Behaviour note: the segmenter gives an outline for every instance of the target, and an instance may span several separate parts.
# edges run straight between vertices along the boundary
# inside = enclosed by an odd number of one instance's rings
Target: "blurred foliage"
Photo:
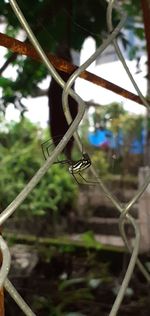
[[[55,249],[50,248],[51,256],[50,260],[46,263],[49,267],[49,271],[53,271],[49,280],[49,277],[48,279],[50,291],[38,296],[34,293],[33,300],[34,301],[33,306],[34,311],[39,315],[43,310],[43,314],[47,315],[62,316],[80,315],[85,315],[85,311],[93,309],[95,304],[96,298],[96,293],[102,290],[113,281],[112,276],[110,269],[110,265],[107,261],[103,261],[101,257],[101,252],[82,251],[82,252],[73,252],[72,256],[62,253],[58,254]],[[51,293],[51,296],[48,294]]]
[[[124,9],[127,13],[127,17],[128,16],[125,28],[129,31],[132,36],[139,39],[138,44],[137,41],[133,44],[130,39],[130,41],[128,41],[127,49],[128,47],[128,55],[130,60],[135,59],[137,59],[138,61],[139,55],[139,51],[141,57],[141,51],[142,51],[146,50],[145,37],[145,32],[143,24],[143,14],[141,4],[141,0],[133,0],[131,1],[122,1],[122,5]]]
[[[97,170],[99,175],[102,176],[107,174],[109,169],[109,165],[106,153],[99,149],[97,150],[95,150],[91,157],[93,165],[95,166]]]
[[[56,54],[57,50],[60,45],[65,45],[77,51],[80,51],[84,41],[88,36],[92,36],[95,39],[97,47],[102,42],[107,33],[106,18],[106,1],[100,0],[91,1],[84,0],[80,1],[76,0],[51,1],[47,0],[43,1],[39,0],[32,0],[32,10],[30,10],[31,4],[29,0],[24,1],[20,0],[19,4],[28,22],[44,50]],[[48,72],[44,65],[25,57],[8,52],[5,57],[14,68],[16,71],[16,78],[15,82],[10,76],[9,81],[5,78],[0,80],[0,87],[2,87],[3,94],[0,103],[2,110],[4,110],[11,101],[16,107],[18,107],[24,111],[24,106],[21,100],[22,97],[35,96],[37,91],[37,85],[47,76]],[[24,41],[28,41],[27,37],[24,31],[20,34],[22,28],[11,7],[10,4],[3,0],[0,0],[0,13],[1,17],[5,22],[5,33],[13,37],[20,36],[21,35]],[[137,16],[141,20],[140,0],[136,0],[132,1],[124,1],[122,4],[129,15],[125,27],[133,31],[135,35],[141,39],[144,39],[144,29],[140,26],[133,23]],[[120,32],[119,36],[125,49],[130,48],[129,55],[132,51],[132,58],[136,56],[138,47],[134,48],[123,32]],[[121,18],[115,10],[113,12],[113,25],[116,25]]]
[[[146,117],[144,115],[140,115],[128,112],[124,108],[122,104],[115,102],[106,105],[96,104],[95,108],[92,114],[89,116],[86,115],[80,127],[80,133],[86,140],[83,142],[87,151],[90,155],[93,164],[96,168],[100,176],[106,176],[110,173],[115,174],[121,174],[125,172],[133,174],[137,174],[139,166],[143,165],[144,154],[130,154],[130,150],[132,145],[134,141],[138,141],[143,145],[144,138]],[[90,144],[87,137],[87,133],[89,133],[89,125],[92,132],[97,132],[101,131],[106,130],[113,133],[113,140],[119,143],[117,148],[94,147]],[[93,106],[93,103],[90,105]]]
[[[98,46],[102,40],[102,32],[106,31],[106,18],[105,20],[106,4],[104,0],[96,0],[93,2],[89,0],[80,2],[67,0],[59,1],[60,0],[51,1],[47,0],[43,1],[40,0],[32,1],[32,10],[30,10],[31,4],[29,0],[26,1],[20,0],[19,5],[21,9],[42,47],[46,52],[50,52],[55,54],[60,46],[64,47],[67,46],[78,51],[80,50],[85,39],[89,36],[93,36]],[[6,59],[10,60],[10,64],[15,67],[17,79],[15,81],[11,78],[9,78],[9,90],[7,80],[1,80],[1,86],[3,89],[3,95],[1,99],[1,107],[3,110],[11,101],[17,108],[18,102],[20,103],[21,97],[27,97],[27,95],[36,95],[37,85],[47,76],[48,72],[45,66],[29,58],[17,55],[11,60],[12,53],[10,52],[6,54]],[[0,13],[6,23],[5,29],[5,33],[13,37],[17,36],[22,28],[13,11],[9,3],[7,3],[3,0],[0,0]],[[27,37],[24,31],[22,33],[23,40],[28,41]]]
[[[86,232],[81,235],[81,239],[83,243],[84,243],[87,248],[90,247],[88,248],[92,247],[96,247],[94,248],[99,249],[101,248],[101,244],[100,243],[96,241],[93,231],[88,231]]]
[[[111,130],[112,132],[116,134],[120,128],[122,131],[124,135],[128,140],[132,141],[133,137],[135,137],[139,138],[141,134],[141,131],[144,126],[144,117],[143,115],[139,115],[132,113],[130,113],[125,110],[124,109],[122,104],[115,102],[114,102],[104,106],[98,105],[100,106],[95,107],[95,111],[93,114],[93,119],[95,128],[100,126],[107,129]]]
[[[18,195],[42,164],[42,155],[41,146],[42,130],[24,118],[18,123],[11,123],[4,126],[4,124],[0,131],[1,147],[0,153],[1,165],[0,179],[1,195],[1,208],[3,209]],[[74,202],[77,195],[77,187],[66,168],[59,164],[57,164],[52,166],[40,182],[21,205],[18,209],[17,214],[19,215],[23,214],[28,216],[35,215],[43,216],[49,212],[54,212],[58,213],[73,207]]]
[[[108,128],[110,129],[114,132],[116,132],[118,128],[119,127],[121,127],[122,117],[124,118],[126,113],[128,115],[129,115],[124,109],[121,103],[114,102],[106,105],[97,105],[93,114],[93,118],[94,126],[95,128],[100,126],[104,128]],[[119,126],[117,125],[119,124]]]

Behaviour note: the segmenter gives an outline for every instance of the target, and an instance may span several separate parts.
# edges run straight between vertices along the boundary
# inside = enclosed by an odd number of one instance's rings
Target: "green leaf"
[[[87,248],[94,247],[98,249],[102,248],[101,247],[100,243],[97,242],[95,238],[94,233],[91,231],[87,231],[89,232],[84,232],[86,233],[82,234],[81,238],[81,242],[82,240]]]
[[[0,77],[0,87],[3,88],[8,88],[12,83],[13,82],[9,79],[2,77]]]
[[[145,38],[145,35],[144,28],[142,27],[136,27],[135,30],[135,34],[142,40],[146,39]]]
[[[1,207],[4,209],[19,193],[40,167],[43,160],[41,146],[42,140],[38,137],[41,133],[40,129],[25,118],[24,118],[18,123],[13,123],[7,124],[7,128],[0,131],[1,145],[0,155],[1,161],[0,183],[1,191]],[[74,182],[67,169],[62,167],[61,165],[54,165],[49,170],[20,207],[15,214],[18,216],[23,216],[27,215],[32,216],[52,216],[52,214],[58,214],[69,208],[72,208],[77,195],[77,186]]]

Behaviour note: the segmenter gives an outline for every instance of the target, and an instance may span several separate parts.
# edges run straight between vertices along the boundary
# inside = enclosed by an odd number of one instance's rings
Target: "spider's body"
[[[69,168],[69,171],[72,175],[75,174],[79,173],[86,169],[90,167],[91,163],[91,160],[88,154],[87,153],[83,153],[83,158],[74,163],[71,164]]]
[[[59,164],[57,163],[64,164],[68,164],[69,166],[68,170],[70,174],[74,177],[75,181],[79,184],[83,184],[85,183],[90,185],[91,184],[95,184],[97,183],[87,181],[84,177],[83,178],[82,172],[87,169],[91,166],[91,160],[88,154],[88,153],[83,152],[82,154],[82,158],[76,162],[69,159],[62,160],[58,160],[53,163],[55,164]],[[42,144],[42,149],[45,160],[50,156],[50,153],[52,149],[52,143],[50,139],[48,140]],[[79,182],[78,179],[77,175],[79,175],[82,180],[82,182]],[[57,138],[57,141],[60,141],[61,137]]]

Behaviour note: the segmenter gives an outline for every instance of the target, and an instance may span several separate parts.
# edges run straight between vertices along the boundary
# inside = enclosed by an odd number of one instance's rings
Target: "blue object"
[[[114,148],[116,147],[115,143],[116,143],[113,133],[109,130],[105,129],[99,129],[94,132],[89,132],[88,137],[89,143],[94,146],[96,147],[107,148]]]
[[[89,143],[95,147],[100,148],[109,148],[117,150],[124,146],[124,137],[122,129],[119,129],[117,135],[113,135],[112,131],[105,129],[98,129],[94,132],[89,132],[88,137],[88,139]],[[144,146],[146,143],[146,141],[147,133],[145,129],[142,129],[141,132],[140,138],[134,138],[132,142],[129,151],[132,154],[143,154],[144,150]]]

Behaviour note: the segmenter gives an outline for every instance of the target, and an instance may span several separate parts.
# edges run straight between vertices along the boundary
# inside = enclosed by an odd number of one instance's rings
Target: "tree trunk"
[[[52,77],[48,93],[49,103],[48,101],[49,107],[49,122],[50,132],[54,145],[56,146],[59,142],[68,129],[68,127],[69,127],[64,114],[62,104],[62,89]],[[72,62],[70,51],[69,47],[65,46],[64,44],[60,45],[57,52],[57,56],[65,59],[70,62]],[[69,108],[73,121],[77,114],[78,109],[76,101],[73,98],[69,96]],[[73,144],[73,136],[66,146],[64,152],[69,160],[71,160],[71,155]],[[63,72],[59,72],[60,75],[66,83],[69,78],[71,76]]]
[[[0,288],[0,316],[4,316],[4,293],[3,288]],[[2,260],[2,254],[0,251],[0,267],[2,263],[3,258]]]

